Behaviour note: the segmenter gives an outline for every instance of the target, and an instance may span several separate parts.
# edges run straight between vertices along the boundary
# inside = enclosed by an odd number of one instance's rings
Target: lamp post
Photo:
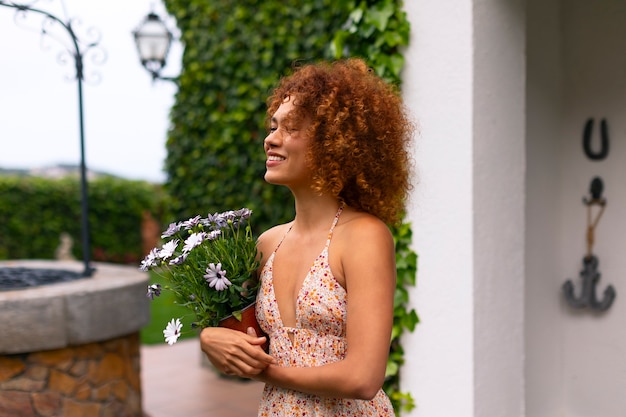
[[[177,77],[165,77],[160,75],[160,71],[165,67],[167,58],[173,37],[172,33],[158,15],[151,11],[143,20],[135,31],[132,32],[134,37],[141,64],[152,76],[153,81],[157,79],[177,82]]]
[[[79,130],[80,146],[80,175],[82,239],[83,261],[84,266],[83,275],[87,277],[91,276],[95,269],[90,265],[90,237],[88,213],[87,188],[85,156],[84,126],[83,109],[83,96],[82,83],[84,79],[84,74],[83,59],[86,53],[93,48],[97,47],[99,40],[88,43],[81,43],[75,34],[72,24],[72,18],[64,22],[56,16],[44,10],[32,7],[31,5],[16,3],[12,1],[0,0],[0,6],[16,9],[16,14],[30,12],[44,16],[41,31],[42,36],[50,32],[45,24],[58,24],[66,31],[70,38],[71,42],[66,51],[73,59],[75,64],[75,77],[77,81],[78,87]]]

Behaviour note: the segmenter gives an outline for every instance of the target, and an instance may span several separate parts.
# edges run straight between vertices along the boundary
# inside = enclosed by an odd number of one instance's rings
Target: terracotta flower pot
[[[241,321],[232,315],[226,317],[219,321],[219,326],[222,327],[240,331],[246,333],[249,327],[253,328],[258,336],[265,336],[268,340],[261,346],[267,353],[269,346],[269,339],[265,333],[261,329],[256,319],[255,310],[256,302],[244,308],[241,312]]]

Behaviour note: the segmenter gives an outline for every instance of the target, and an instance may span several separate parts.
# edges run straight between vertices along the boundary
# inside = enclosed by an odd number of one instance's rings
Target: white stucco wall
[[[475,417],[507,416],[515,417],[524,415],[523,346],[524,271],[525,139],[525,9],[523,1],[480,0],[474,2],[473,18],[474,32],[473,126],[474,264],[474,339]]]
[[[564,154],[561,203],[562,219],[562,249],[559,267],[562,276],[577,280],[584,248],[585,209],[580,202],[581,196],[586,194],[592,177],[598,175],[603,178],[608,205],[597,229],[594,250],[600,261],[599,268],[602,275],[598,288],[600,297],[609,283],[617,290],[617,298],[612,309],[602,315],[578,314],[565,308],[563,351],[564,362],[565,414],[574,417],[598,416],[609,417],[623,417],[626,413],[626,287],[626,222],[624,218],[626,211],[626,87],[626,54],[618,51],[626,51],[626,2],[614,0],[588,2],[577,0],[562,7],[564,42],[564,126],[560,144]],[[581,151],[580,140],[583,124],[588,117],[596,117],[596,130],[594,134],[597,140],[599,120],[605,116],[609,125],[611,150],[607,160],[593,162],[586,159]]]
[[[527,171],[525,304],[526,412],[528,417],[563,417],[563,368],[562,347],[563,329],[559,297],[561,284],[564,279],[557,266],[560,243],[560,214],[558,209],[561,191],[560,141],[562,122],[562,73],[560,12],[559,1],[529,0],[527,12]],[[580,202],[580,198],[571,203],[575,206]]]
[[[420,130],[416,143],[416,161],[418,177],[409,216],[414,226],[414,247],[419,257],[417,291],[412,291],[411,300],[422,320],[416,331],[405,339],[406,363],[402,371],[403,389],[411,391],[418,406],[411,416],[461,416],[473,408],[473,371],[472,229],[472,155],[471,132],[472,127],[471,66],[471,4],[434,4],[427,2],[405,2],[405,8],[411,21],[411,45],[406,54],[403,90],[407,104],[418,121]]]
[[[524,48],[524,9],[520,1],[503,2],[485,0],[473,2],[405,2],[413,26],[404,79],[405,100],[419,121],[420,131],[415,152],[419,179],[410,210],[410,218],[414,226],[414,247],[419,255],[418,287],[411,295],[422,321],[414,333],[406,337],[407,362],[403,370],[403,388],[412,392],[417,404],[414,416],[523,416],[523,337],[524,215]]]
[[[607,417],[624,417],[626,410],[626,313],[626,305],[623,301],[626,276],[626,222],[621,218],[626,211],[626,188],[622,185],[626,174],[626,121],[626,54],[620,52],[626,50],[626,2],[617,0],[585,1],[533,1],[529,2],[528,158],[529,162],[528,186],[527,289],[526,304],[527,392],[528,416]],[[580,200],[587,195],[591,179],[597,175],[603,177],[608,205],[596,231],[595,253],[599,258],[602,277],[598,286],[598,296],[610,284],[616,288],[618,296],[612,308],[602,315],[572,310],[564,302],[559,288],[566,279],[572,279],[578,292],[581,288],[579,276],[585,251],[586,208]],[[583,127],[588,117],[596,118],[594,136],[598,145],[600,119],[604,117],[609,122],[610,152],[604,161],[591,161],[585,157],[581,146]]]
[[[404,80],[404,98],[421,125],[415,151],[419,177],[409,212],[414,228],[414,247],[419,255],[418,287],[412,291],[412,301],[422,319],[415,332],[404,338],[408,361],[403,369],[403,388],[410,391],[418,404],[413,416],[625,417],[626,405],[626,304],[623,300],[626,277],[626,222],[621,218],[626,211],[626,113],[626,2],[622,0],[535,0],[517,1],[475,0],[471,2],[405,2],[413,27]],[[610,283],[619,296],[610,311],[600,314],[573,310],[562,300],[561,285],[570,278],[580,292],[579,274],[585,252],[586,207],[582,203],[594,175],[603,177],[608,205],[596,232],[595,254],[600,258],[599,297]],[[610,153],[606,161],[589,161],[582,151],[582,129],[588,117],[596,118],[594,137],[598,140],[601,117],[609,121]]]

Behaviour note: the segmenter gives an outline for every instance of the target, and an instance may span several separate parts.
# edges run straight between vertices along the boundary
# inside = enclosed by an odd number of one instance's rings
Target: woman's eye
[[[274,133],[277,129],[277,127],[270,127],[268,131],[270,132],[268,133]]]

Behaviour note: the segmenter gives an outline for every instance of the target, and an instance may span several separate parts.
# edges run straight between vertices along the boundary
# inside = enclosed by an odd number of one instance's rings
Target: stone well
[[[96,272],[91,277],[68,282],[0,292],[0,417],[86,416],[93,417],[142,417],[140,373],[140,352],[139,331],[149,320],[149,301],[145,295],[149,276],[134,267],[95,263]],[[78,261],[6,261],[0,263],[0,267],[54,268],[81,272],[83,265]]]

